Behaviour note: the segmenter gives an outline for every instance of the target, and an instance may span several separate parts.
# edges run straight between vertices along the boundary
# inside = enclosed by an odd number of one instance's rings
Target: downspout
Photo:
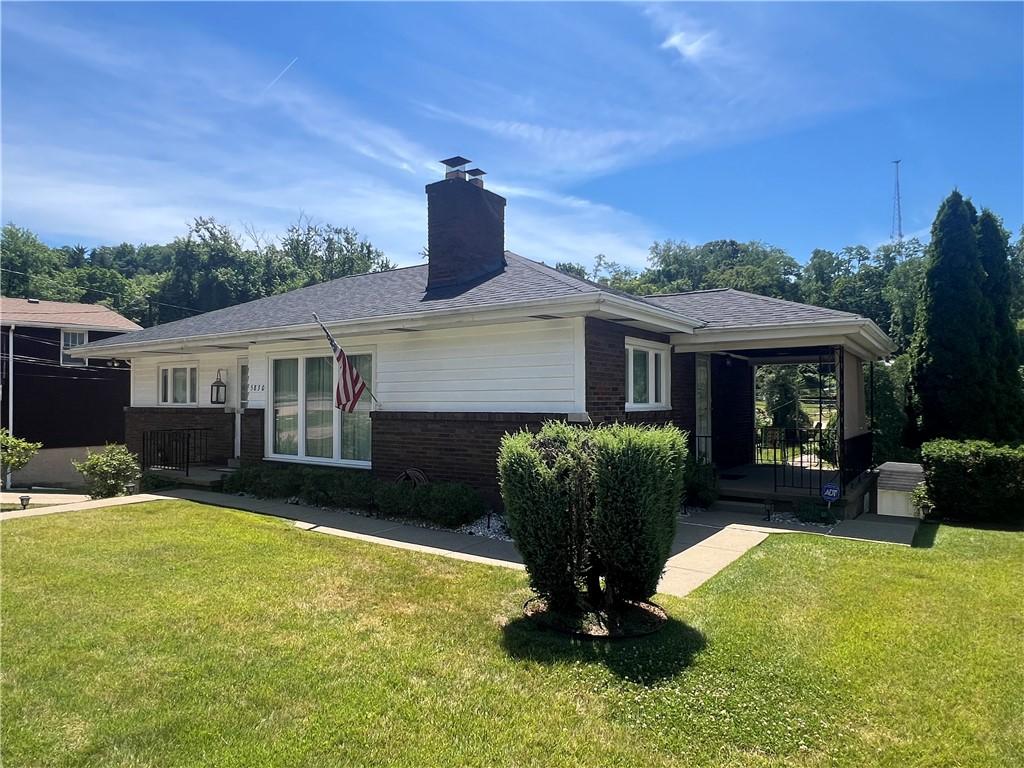
[[[14,356],[13,351],[15,325],[13,323],[9,328],[8,351],[8,390],[7,394],[8,404],[8,432],[12,437],[14,434],[13,426],[14,410]],[[9,490],[11,486],[12,474],[8,464],[6,476],[5,488]]]

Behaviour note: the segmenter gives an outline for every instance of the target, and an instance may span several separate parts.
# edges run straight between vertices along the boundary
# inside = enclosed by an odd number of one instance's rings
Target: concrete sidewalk
[[[39,507],[22,510],[14,510],[0,513],[0,521],[29,517],[33,517],[60,513],[94,509],[153,501],[166,500],[170,497],[151,494],[135,494],[137,495],[91,500],[81,501],[44,507]]]
[[[20,496],[29,496],[31,505],[52,505],[67,504],[91,500],[88,495],[64,493],[54,493],[36,492],[29,490],[21,491],[5,491],[0,494],[0,501],[4,504],[20,504]]]

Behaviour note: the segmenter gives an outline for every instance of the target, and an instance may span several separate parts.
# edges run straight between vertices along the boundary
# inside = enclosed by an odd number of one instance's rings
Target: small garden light
[[[19,501],[23,510],[27,508],[30,502],[31,498],[29,495],[23,495],[19,497]]]
[[[221,372],[218,368],[217,377],[215,382],[211,384],[210,397],[211,404],[222,405],[226,403],[227,390],[227,386],[221,377]]]
[[[125,489],[126,495],[134,495],[136,488],[136,483],[130,482],[125,485]]]

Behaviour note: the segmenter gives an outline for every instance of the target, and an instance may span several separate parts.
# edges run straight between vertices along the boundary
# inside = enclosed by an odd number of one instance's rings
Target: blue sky
[[[236,228],[276,235],[301,214],[360,230],[399,264],[417,263],[426,238],[424,184],[441,177],[437,159],[461,153],[488,171],[488,186],[507,197],[507,246],[534,259],[591,261],[596,254],[641,267],[653,239],[758,239],[783,247],[803,262],[814,248],[880,243],[889,239],[893,159],[902,158],[904,231],[925,237],[939,202],[954,186],[996,211],[1015,232],[1024,220],[1024,4],[1012,4],[311,4],[4,4],[2,10],[2,81],[3,219],[34,229],[50,243],[167,242],[195,215],[212,215]]]

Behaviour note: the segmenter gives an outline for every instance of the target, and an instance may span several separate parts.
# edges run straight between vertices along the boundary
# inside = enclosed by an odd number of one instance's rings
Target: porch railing
[[[806,490],[809,494],[820,493],[826,476],[835,472],[828,462],[829,456],[823,438],[823,429],[817,428],[758,427],[755,432],[755,463],[773,466],[773,481],[776,491],[780,488]]]
[[[142,469],[159,469],[182,470],[188,477],[190,466],[207,461],[210,428],[184,428],[176,429],[151,430],[143,432],[142,459]]]

